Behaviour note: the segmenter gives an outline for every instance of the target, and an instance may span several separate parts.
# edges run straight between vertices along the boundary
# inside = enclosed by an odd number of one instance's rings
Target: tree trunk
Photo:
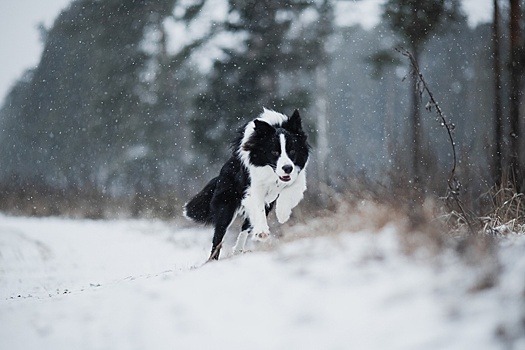
[[[327,202],[327,193],[325,190],[328,185],[328,167],[327,160],[329,152],[328,140],[327,97],[327,70],[326,65],[322,64],[317,67],[316,72],[317,97],[316,102],[317,124],[317,153],[318,175],[321,191],[321,198],[323,202]]]
[[[492,33],[493,55],[494,88],[494,139],[492,173],[493,171],[493,181],[498,187],[501,183],[502,177],[502,155],[503,133],[502,117],[501,96],[501,64],[500,60],[499,25],[500,18],[498,0],[493,0],[493,16]]]
[[[396,92],[395,90],[393,74],[388,74],[385,78],[385,91],[383,92],[386,96],[385,107],[384,137],[385,151],[388,157],[388,164],[389,168],[393,163],[394,159],[395,146],[396,148],[395,140],[398,138],[394,135],[395,131],[394,127],[395,121],[395,114]]]
[[[421,145],[422,147],[421,136],[421,120],[420,101],[419,78],[415,70],[411,75],[411,111],[410,116],[411,122],[410,127],[411,125],[410,141],[412,146],[411,150],[412,162],[412,175],[415,184],[419,185],[421,178],[422,154]],[[412,46],[412,54],[417,64],[419,65],[419,54],[417,46]]]
[[[521,64],[520,60],[521,50],[521,35],[520,22],[521,18],[520,7],[520,0],[509,0],[510,4],[510,114],[509,118],[510,126],[510,160],[509,169],[511,178],[514,182],[517,191],[521,192],[523,185],[523,178],[520,161],[520,151],[519,147],[520,141],[520,122],[519,118],[520,110],[519,111],[521,94],[520,88],[521,74]]]

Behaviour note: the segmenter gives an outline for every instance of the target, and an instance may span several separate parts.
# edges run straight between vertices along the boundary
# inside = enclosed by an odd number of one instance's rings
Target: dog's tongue
[[[285,182],[286,182],[290,181],[291,177],[288,175],[284,175],[286,176],[280,176],[280,179]]]

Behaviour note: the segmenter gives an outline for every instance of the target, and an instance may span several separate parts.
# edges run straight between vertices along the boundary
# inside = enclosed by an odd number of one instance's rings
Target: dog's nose
[[[292,172],[293,168],[291,165],[284,165],[282,168],[282,169],[286,174],[290,174]]]

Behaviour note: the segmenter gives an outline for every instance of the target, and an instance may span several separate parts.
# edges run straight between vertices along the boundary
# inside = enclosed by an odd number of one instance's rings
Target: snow
[[[507,342],[516,349],[524,348],[525,340],[520,323],[525,311],[523,296],[525,289],[525,236],[499,240],[500,263],[499,280],[495,287],[474,292],[470,289],[488,271],[485,264],[470,266],[451,252],[433,255],[423,251],[410,255],[403,254],[399,228],[388,225],[382,229],[275,241],[270,247],[253,247],[255,251],[204,265],[211,243],[211,230],[184,228],[173,223],[143,220],[92,221],[51,218],[41,219],[0,216],[0,329],[1,349],[242,349],[500,349]]]

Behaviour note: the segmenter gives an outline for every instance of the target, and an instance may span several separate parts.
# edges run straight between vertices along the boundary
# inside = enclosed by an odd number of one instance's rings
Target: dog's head
[[[305,168],[306,163],[308,159],[309,149],[307,141],[307,137],[303,130],[301,119],[299,113],[296,109],[291,116],[278,125],[273,125],[262,119],[255,119],[253,131],[248,139],[243,143],[242,148],[244,151],[248,152],[250,165],[259,167],[270,166],[278,178],[282,182],[294,182],[301,170]]]

